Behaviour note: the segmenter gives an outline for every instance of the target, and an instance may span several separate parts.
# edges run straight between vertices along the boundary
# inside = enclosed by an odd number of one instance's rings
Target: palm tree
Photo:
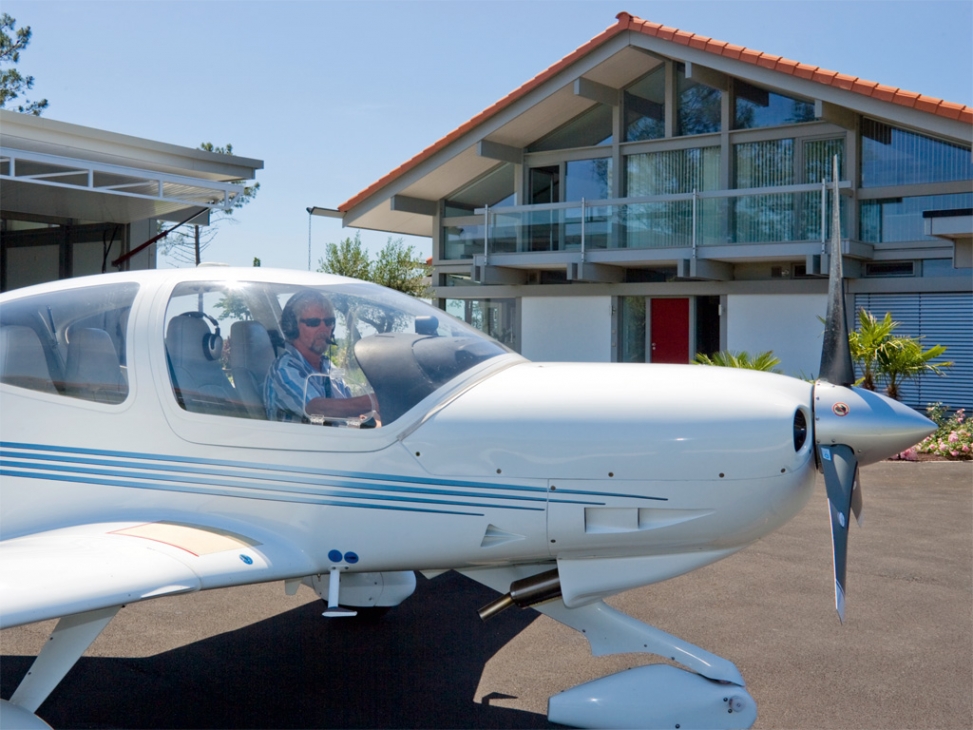
[[[924,351],[918,338],[896,338],[893,346],[883,349],[878,356],[879,373],[886,383],[886,392],[889,397],[900,400],[900,384],[907,380],[917,380],[922,374],[927,372],[942,376],[945,368],[952,366],[952,362],[931,363],[946,352],[946,346],[936,345]]]
[[[869,312],[863,308],[858,310],[859,325],[858,329],[849,333],[849,342],[852,358],[859,367],[862,376],[855,384],[869,390],[876,390],[875,380],[880,355],[892,346],[896,339],[892,334],[900,324],[892,320],[890,313],[886,313],[884,319],[879,321]]]
[[[939,345],[924,350],[919,339],[906,336],[897,336],[893,333],[899,325],[887,312],[881,321],[865,309],[858,309],[859,328],[849,334],[849,343],[852,356],[863,376],[855,383],[868,390],[876,390],[878,385],[884,385],[887,395],[898,400],[902,383],[907,380],[916,380],[925,372],[943,375],[943,369],[952,366],[952,362],[932,363],[931,361],[943,355],[947,348]]]
[[[773,355],[773,351],[767,351],[759,354],[753,359],[749,353],[744,351],[736,353],[729,351],[721,351],[709,356],[701,353],[696,355],[695,364],[748,369],[763,371],[780,372],[775,366],[779,365],[781,360]]]

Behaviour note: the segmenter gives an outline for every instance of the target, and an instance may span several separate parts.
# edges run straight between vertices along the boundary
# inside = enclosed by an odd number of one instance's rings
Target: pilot
[[[355,397],[337,374],[332,375],[331,361],[325,353],[334,342],[333,334],[336,322],[334,309],[327,298],[316,290],[304,289],[291,296],[283,310],[281,318],[281,330],[288,341],[283,352],[271,366],[265,382],[264,401],[268,418],[272,420],[295,422],[307,421],[305,414],[342,418],[355,418],[374,411],[377,406],[368,395]],[[322,373],[325,377],[308,377]]]

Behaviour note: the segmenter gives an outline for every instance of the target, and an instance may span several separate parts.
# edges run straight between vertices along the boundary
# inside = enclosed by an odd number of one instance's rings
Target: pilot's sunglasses
[[[310,328],[317,328],[323,324],[330,328],[334,328],[336,321],[336,317],[330,317],[326,318],[303,318],[298,321]]]

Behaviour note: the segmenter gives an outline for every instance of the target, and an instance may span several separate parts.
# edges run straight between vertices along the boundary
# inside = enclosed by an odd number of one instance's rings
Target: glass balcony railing
[[[831,188],[819,183],[768,188],[712,191],[647,197],[477,209],[474,216],[453,220],[445,229],[445,259],[469,258],[479,254],[558,252],[705,246],[734,244],[826,241],[829,236],[832,204]],[[842,203],[842,237],[846,236],[844,197]],[[850,182],[839,182],[839,188],[850,189]]]

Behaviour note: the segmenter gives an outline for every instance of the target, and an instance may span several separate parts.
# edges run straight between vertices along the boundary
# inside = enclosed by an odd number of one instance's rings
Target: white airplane
[[[28,287],[0,297],[0,536],[0,628],[60,618],[33,666],[9,699],[0,701],[3,727],[48,727],[34,712],[122,606],[140,601],[213,588],[281,580],[289,593],[305,582],[327,600],[326,617],[397,605],[413,592],[416,572],[455,570],[505,594],[480,612],[485,618],[510,605],[529,606],[585,634],[595,655],[629,652],[654,653],[682,666],[656,663],[584,684],[550,698],[550,721],[580,727],[748,728],[756,719],[756,704],[733,663],[608,607],[604,597],[682,574],[731,555],[783,525],[809,501],[818,467],[824,470],[832,512],[837,608],[843,614],[848,511],[861,512],[856,468],[885,458],[921,440],[934,426],[918,413],[881,395],[852,387],[837,257],[832,257],[833,289],[821,379],[814,384],[775,374],[698,366],[533,363],[420,301],[365,283],[324,274],[218,267],[113,274]],[[334,310],[333,371],[303,384],[308,402],[327,376],[370,407],[362,414],[326,415],[307,404],[299,421],[268,420],[263,379],[297,324],[280,320],[289,297],[306,288],[324,294]],[[326,311],[302,326],[328,326]]]

